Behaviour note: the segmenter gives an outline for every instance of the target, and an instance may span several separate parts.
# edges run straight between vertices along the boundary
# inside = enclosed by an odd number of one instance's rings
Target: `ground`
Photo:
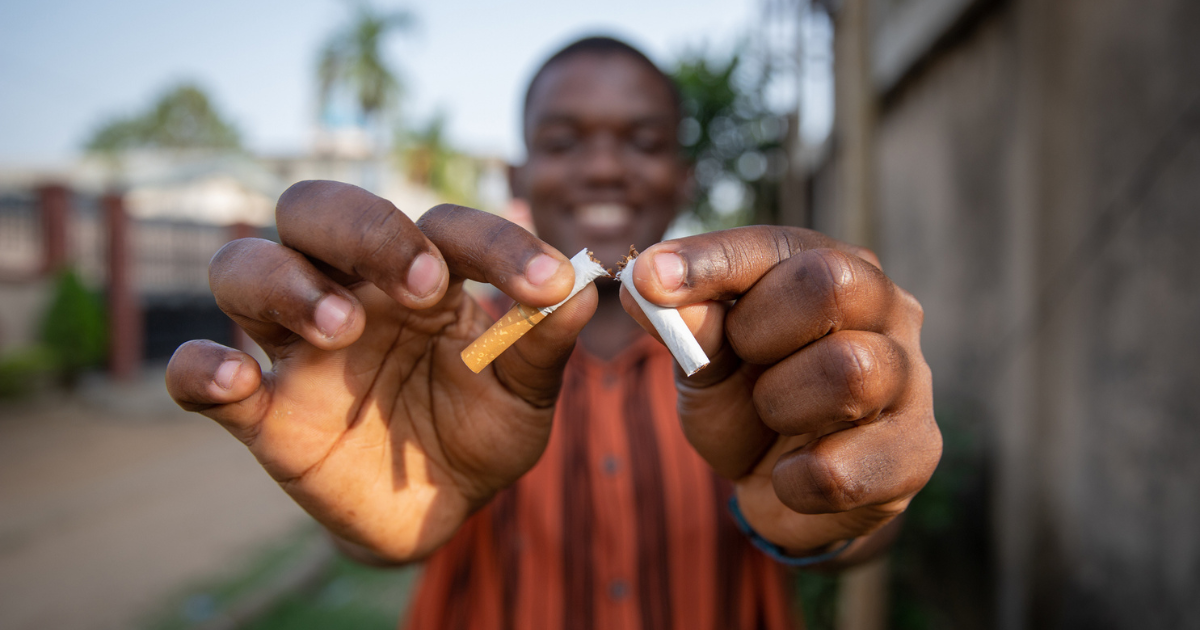
[[[261,549],[305,529],[308,518],[261,469],[243,445],[210,420],[176,409],[164,393],[161,368],[148,370],[138,383],[115,387],[96,377],[72,395],[46,392],[23,402],[0,402],[0,576],[0,628],[11,630],[54,628],[58,630],[134,628],[140,626],[193,585],[236,573],[261,554]]]

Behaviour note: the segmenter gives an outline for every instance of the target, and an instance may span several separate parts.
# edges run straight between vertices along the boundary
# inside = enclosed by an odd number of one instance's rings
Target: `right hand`
[[[218,304],[272,359],[272,370],[265,374],[250,355],[207,341],[186,342],[172,357],[166,376],[168,391],[181,407],[213,418],[242,441],[283,489],[319,522],[339,536],[396,563],[421,558],[449,539],[468,515],[532,467],[546,447],[563,370],[578,334],[597,308],[596,290],[590,286],[527,334],[479,375],[471,373],[458,354],[493,321],[462,289],[463,278],[490,283],[521,303],[546,307],[567,297],[574,273],[566,257],[516,225],[490,214],[455,206],[436,206],[415,224],[388,202],[356,187],[332,182],[301,182],[282,194],[276,212],[281,244],[246,238],[226,244],[210,264],[210,283]]]

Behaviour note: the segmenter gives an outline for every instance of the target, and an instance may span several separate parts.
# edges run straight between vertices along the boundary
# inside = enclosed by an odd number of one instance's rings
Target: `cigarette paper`
[[[516,304],[482,335],[471,343],[461,354],[463,361],[473,372],[478,373],[509,347],[547,316],[597,278],[611,276],[605,268],[592,258],[586,247],[570,259],[575,275],[574,285],[567,298],[552,306],[539,308]]]
[[[619,279],[644,312],[676,360],[689,377],[708,365],[710,361],[690,331],[676,308],[660,306],[649,302],[639,294],[633,283],[633,263],[636,252],[631,249],[631,256],[627,258],[619,274]]]

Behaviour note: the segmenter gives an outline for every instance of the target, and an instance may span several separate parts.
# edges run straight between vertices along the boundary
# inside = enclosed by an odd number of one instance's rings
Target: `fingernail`
[[[559,269],[562,263],[545,254],[539,254],[528,263],[525,270],[525,276],[528,281],[535,286],[543,284],[547,280]]]
[[[427,253],[422,253],[415,258],[410,267],[407,278],[407,288],[415,297],[425,297],[435,292],[441,283],[441,266],[436,258]]]
[[[669,292],[677,290],[682,286],[685,272],[682,258],[677,254],[669,252],[663,252],[655,255],[652,261],[656,275],[663,290]]]
[[[216,372],[214,380],[219,387],[225,390],[231,389],[232,383],[241,368],[242,364],[241,360],[227,360],[221,364]]]
[[[329,295],[321,300],[316,307],[314,315],[314,322],[319,331],[327,338],[332,338],[344,327],[353,309],[352,305],[342,297],[335,295]]]

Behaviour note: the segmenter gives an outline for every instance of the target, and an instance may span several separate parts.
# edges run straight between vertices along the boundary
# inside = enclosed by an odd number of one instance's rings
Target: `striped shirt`
[[[677,629],[763,628],[777,630],[795,627],[783,569],[749,544],[725,509],[732,486],[715,475],[685,440],[678,420],[671,354],[647,335],[611,361],[601,361],[577,347],[568,364],[548,448],[533,469],[467,521],[453,539],[427,561],[407,625],[410,630]]]

